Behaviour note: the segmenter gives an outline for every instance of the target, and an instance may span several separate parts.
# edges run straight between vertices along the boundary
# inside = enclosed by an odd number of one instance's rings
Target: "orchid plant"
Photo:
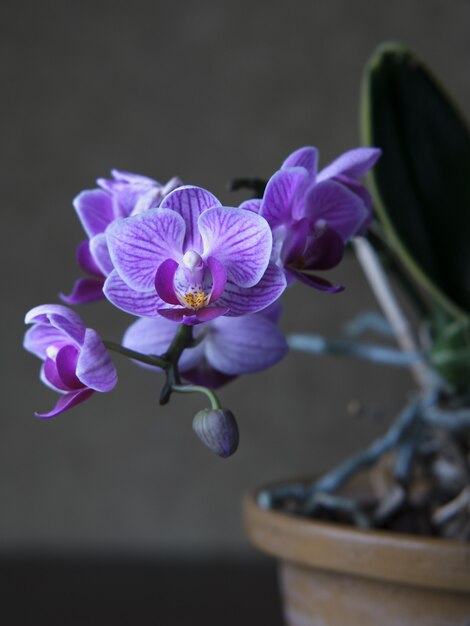
[[[424,506],[432,509],[434,531],[461,536],[469,534],[469,389],[470,359],[468,279],[456,273],[460,266],[440,254],[440,239],[451,232],[458,261],[464,264],[468,254],[464,228],[453,224],[451,211],[468,222],[470,142],[457,114],[425,68],[399,46],[388,46],[378,51],[367,70],[363,98],[365,146],[347,151],[321,170],[316,147],[303,146],[288,156],[269,180],[238,179],[231,182],[231,189],[249,188],[256,196],[236,206],[224,206],[210,191],[174,178],[164,184],[140,175],[112,169],[111,179],[99,178],[95,189],[81,192],[72,203],[87,237],[77,249],[77,263],[86,276],[78,279],[68,295],[60,294],[64,304],[40,305],[27,312],[24,347],[42,360],[40,379],[60,396],[54,408],[37,416],[51,419],[91,397],[94,392],[111,392],[118,380],[110,352],[117,352],[162,377],[161,404],[166,404],[174,393],[203,393],[210,405],[195,415],[192,428],[203,443],[223,458],[232,455],[238,446],[239,434],[234,414],[222,405],[215,391],[239,375],[261,371],[283,359],[289,347],[315,353],[334,352],[412,369],[420,389],[382,438],[312,484],[297,484],[260,493],[262,506],[286,506],[303,515],[327,513],[341,519],[347,517],[360,526],[382,525],[408,505],[417,506],[411,486],[417,475],[435,475],[441,487],[436,493],[427,491]],[[344,288],[329,281],[322,273],[337,266],[351,244],[382,307],[384,318],[365,314],[354,326],[394,333],[400,349],[363,343],[350,338],[329,339],[316,335],[291,335],[287,340],[278,328],[283,293],[295,280],[330,297]],[[351,501],[334,493],[357,471],[384,461],[393,452],[392,486],[374,505]],[[69,307],[103,300],[137,318],[126,331],[120,344],[100,337]],[[418,334],[405,315],[384,269],[393,269],[416,311]],[[361,181],[366,174],[370,176],[372,196]],[[441,212],[447,197],[453,200],[444,219]]]

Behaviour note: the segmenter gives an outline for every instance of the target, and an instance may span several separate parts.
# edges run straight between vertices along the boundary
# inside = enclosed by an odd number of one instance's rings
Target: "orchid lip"
[[[184,306],[192,310],[196,311],[208,305],[212,291],[213,283],[212,273],[209,268],[205,264],[200,254],[193,250],[189,250],[184,255],[181,263],[174,275],[174,290],[178,300]]]

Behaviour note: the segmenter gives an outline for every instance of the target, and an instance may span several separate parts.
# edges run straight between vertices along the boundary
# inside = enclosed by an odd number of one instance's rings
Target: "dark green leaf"
[[[395,44],[386,44],[378,49],[366,69],[362,101],[363,138],[365,145],[382,147],[383,154],[370,179],[376,209],[392,245],[404,264],[420,284],[426,288],[436,302],[454,317],[465,318],[470,312],[470,135],[460,115],[443,90],[425,67],[407,49]]]

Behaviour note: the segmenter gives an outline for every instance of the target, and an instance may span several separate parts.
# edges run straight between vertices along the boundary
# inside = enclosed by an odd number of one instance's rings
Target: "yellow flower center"
[[[192,290],[188,292],[184,295],[178,294],[179,298],[183,301],[185,305],[192,309],[197,310],[207,305],[209,301],[210,294],[207,294],[201,289],[197,290]]]

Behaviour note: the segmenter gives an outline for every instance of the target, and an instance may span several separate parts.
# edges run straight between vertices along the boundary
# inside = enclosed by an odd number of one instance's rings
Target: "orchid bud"
[[[198,412],[193,419],[193,430],[202,443],[215,453],[224,458],[228,457],[236,451],[239,441],[239,433],[237,423],[233,414],[229,409],[210,409],[206,408]]]

